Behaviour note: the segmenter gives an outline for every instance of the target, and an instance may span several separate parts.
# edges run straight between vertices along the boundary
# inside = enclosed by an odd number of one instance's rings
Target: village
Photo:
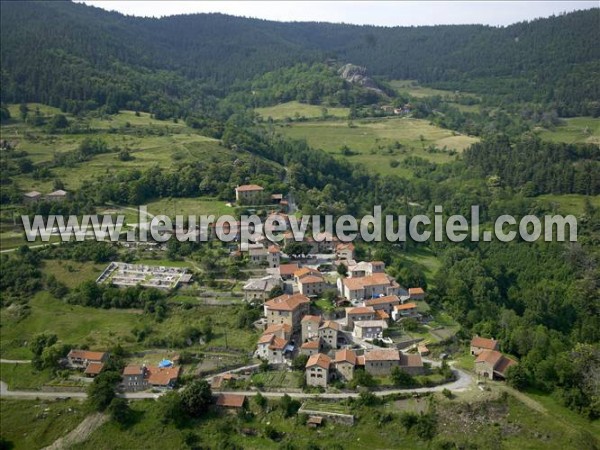
[[[448,369],[446,375],[433,383],[427,376],[446,365],[445,354],[432,359],[426,338],[404,340],[391,337],[388,331],[412,324],[427,323],[430,318],[425,308],[427,292],[420,286],[403,287],[386,272],[386,264],[382,261],[356,261],[355,244],[341,241],[323,232],[317,239],[308,238],[301,242],[304,254],[291,256],[284,253],[283,249],[292,248],[295,240],[289,228],[289,218],[285,212],[288,203],[281,194],[265,195],[263,187],[256,185],[247,185],[236,188],[236,202],[241,205],[250,205],[268,200],[274,201],[278,209],[269,212],[285,224],[281,241],[276,243],[260,237],[257,242],[241,243],[231,250],[230,258],[245,258],[253,268],[264,273],[249,279],[243,284],[243,302],[262,311],[262,316],[252,324],[260,334],[250,363],[206,375],[221,404],[234,407],[243,405],[243,394],[235,394],[235,389],[261,389],[247,382],[257,371],[294,372],[302,365],[304,390],[320,392],[350,392],[359,387],[356,379],[364,380],[364,374],[376,380],[385,380],[400,374],[407,378],[404,387],[409,388],[414,377],[419,377],[428,385],[451,383],[462,372]],[[168,351],[158,363],[130,361],[123,368],[117,390],[124,393],[157,392],[173,389],[181,384],[182,365],[178,354]],[[169,291],[192,281],[192,275],[186,269],[111,262],[98,278],[97,283],[107,283],[123,287],[140,285]],[[469,354],[474,358],[474,373],[479,380],[502,380],[506,378],[507,370],[517,362],[498,351],[501,343],[493,339],[474,336],[469,347]],[[83,378],[92,379],[100,373],[112,357],[108,352],[73,348],[61,363],[63,367],[82,373]],[[316,304],[315,300],[332,304],[331,308],[324,310]],[[385,381],[379,389],[386,389]]]

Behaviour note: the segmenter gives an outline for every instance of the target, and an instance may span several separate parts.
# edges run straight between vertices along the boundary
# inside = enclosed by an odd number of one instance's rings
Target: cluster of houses
[[[131,364],[126,366],[122,372],[122,380],[119,387],[123,390],[129,392],[141,391],[153,388],[156,389],[170,389],[175,386],[181,373],[181,366],[177,365],[176,357],[173,362],[165,360],[156,366],[149,366],[137,364]],[[86,377],[93,378],[102,372],[110,356],[108,352],[93,351],[78,349],[72,349],[68,354],[66,358],[68,367],[72,369],[82,370]]]
[[[499,352],[499,343],[497,340],[475,336],[470,343],[470,352],[472,356],[476,356],[475,363],[475,371],[478,376],[492,380],[497,379],[506,379],[508,369],[518,363]]]
[[[423,367],[420,355],[412,355],[404,354],[394,349],[382,349],[367,351],[358,356],[352,349],[339,349],[354,342],[361,343],[365,340],[381,339],[390,319],[399,320],[405,317],[418,317],[417,304],[410,301],[410,292],[414,292],[415,298],[422,299],[424,295],[423,289],[407,290],[407,295],[403,298],[393,294],[363,300],[361,305],[345,308],[345,318],[338,320],[326,320],[322,316],[310,314],[310,301],[308,291],[281,295],[264,302],[264,330],[258,341],[255,356],[276,365],[288,364],[298,352],[309,357],[306,375],[308,385],[325,386],[333,378],[351,380],[355,367],[364,367],[366,371],[375,375],[388,375],[393,367],[398,366],[410,373],[422,373]],[[292,274],[300,287],[303,279],[318,280],[323,278],[314,269],[300,268]],[[368,264],[383,270],[385,264],[377,262]]]
[[[49,193],[45,195],[37,191],[33,191],[23,194],[23,199],[25,203],[32,203],[44,200],[47,201],[61,201],[65,200],[69,198],[69,192],[62,190],[56,190],[56,191]]]

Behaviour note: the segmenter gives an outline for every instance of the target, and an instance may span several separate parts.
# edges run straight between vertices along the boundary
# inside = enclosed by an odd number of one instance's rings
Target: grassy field
[[[251,379],[254,384],[258,383],[267,388],[299,388],[300,386],[299,382],[302,376],[299,372],[279,371],[271,371],[269,372],[263,372],[254,374]]]
[[[476,142],[477,138],[461,135],[455,135],[450,131],[431,125],[426,120],[405,118],[387,118],[372,120],[354,121],[354,126],[350,128],[345,121],[304,122],[282,125],[278,130],[287,137],[306,140],[312,146],[349,161],[363,166],[372,172],[410,176],[412,169],[402,161],[409,156],[418,156],[433,162],[442,163],[451,161],[455,158],[448,152],[452,150],[459,152]],[[356,154],[352,155],[342,155],[341,148],[345,145]],[[435,145],[439,150],[435,153],[425,150],[431,145]],[[402,147],[398,149],[392,147],[397,141]],[[391,165],[394,160],[399,163],[395,168]],[[442,152],[443,147],[447,147],[448,151]]]
[[[1,349],[2,358],[29,359],[32,355],[26,345],[35,334],[44,332],[56,334],[63,342],[73,344],[87,344],[93,349],[105,349],[117,343],[121,343],[125,346],[131,346],[133,339],[131,331],[135,326],[147,322],[149,319],[141,314],[127,310],[105,310],[67,304],[60,300],[56,300],[47,293],[41,292],[28,301],[31,308],[30,313],[22,318],[13,317],[13,308],[3,308],[0,312],[0,318],[2,325],[0,329]]]
[[[91,262],[85,262],[57,260],[45,260],[43,263],[42,271],[47,274],[56,276],[57,280],[65,284],[71,288],[75,287],[85,281],[92,280],[96,280],[105,268],[107,264],[98,264]]]
[[[421,98],[425,97],[438,96],[455,98],[458,95],[473,97],[477,97],[473,94],[461,92],[462,93],[456,93],[452,91],[436,89],[419,85],[418,81],[414,80],[390,80],[390,85],[400,93],[406,93],[414,97]]]
[[[37,371],[29,364],[16,364],[2,363],[0,366],[0,379],[8,384],[8,388],[11,390],[36,390],[53,379],[52,373],[46,370],[42,371]]]
[[[166,198],[148,203],[148,211],[154,215],[163,214],[173,217],[175,215],[188,215],[192,214],[199,215],[215,215],[216,217],[227,214],[234,215],[234,208],[226,205],[225,201],[208,198]]]
[[[86,407],[81,402],[74,400],[49,401],[41,400],[13,400],[1,399],[0,404],[0,433],[2,437],[12,443],[14,450],[25,450],[41,448],[51,444],[57,439],[74,429],[84,418],[87,413]]]
[[[351,408],[347,405],[338,401],[330,402],[332,401],[325,401],[313,398],[305,401],[302,406],[302,409],[319,411],[336,413],[341,414],[351,414]]]
[[[563,118],[564,123],[558,126],[552,130],[540,129],[539,134],[542,139],[555,142],[576,143],[590,143],[600,145],[600,118],[585,117]]]
[[[422,270],[426,277],[429,289],[433,285],[432,282],[434,276],[441,265],[439,258],[431,252],[430,248],[416,247],[406,252],[403,256],[412,263]]]
[[[138,118],[133,111],[124,111],[112,116],[86,118],[81,120],[67,115],[70,121],[76,123],[83,128],[88,128],[94,133],[68,134],[49,134],[45,127],[34,127],[19,120],[19,105],[8,105],[13,120],[0,128],[0,138],[18,143],[18,150],[27,151],[27,156],[35,164],[52,161],[55,153],[68,152],[76,149],[83,140],[90,136],[100,138],[112,148],[128,148],[134,159],[130,161],[121,161],[115,152],[96,155],[90,160],[72,167],[58,167],[52,169],[52,176],[50,180],[34,180],[29,173],[14,178],[26,190],[37,190],[43,193],[51,192],[54,178],[60,178],[65,184],[67,190],[78,188],[89,179],[105,173],[135,168],[141,170],[157,165],[162,168],[168,168],[183,162],[206,161],[214,158],[233,157],[244,160],[250,156],[244,153],[235,153],[219,144],[218,140],[200,135],[182,122],[160,121],[151,118],[149,114],[141,113]],[[29,104],[30,111],[39,106],[41,114],[48,117],[61,112],[55,108],[34,104]]]
[[[314,118],[319,118],[323,116],[323,106],[306,104],[295,101],[293,101],[269,107],[257,108],[255,110],[259,115],[266,119],[270,117],[274,120],[283,120],[287,118],[291,119],[298,118],[305,118],[309,119]],[[327,115],[340,118],[347,118],[349,113],[349,108],[337,107],[326,107]]]
[[[570,214],[579,215],[584,212],[584,205],[586,198],[596,208],[600,208],[600,196],[589,196],[574,194],[555,195],[551,194],[547,194],[536,197],[538,199],[553,205],[557,212],[564,214]]]

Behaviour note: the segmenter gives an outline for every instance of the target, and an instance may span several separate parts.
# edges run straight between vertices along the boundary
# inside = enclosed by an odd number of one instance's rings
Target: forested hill
[[[318,23],[284,23],[214,14],[180,15],[160,19],[131,17],[80,4],[65,2],[1,2],[1,28],[2,102],[39,101],[59,106],[67,100],[85,102],[84,107],[107,104],[123,107],[136,101],[144,109],[161,102],[178,102],[185,109],[202,107],[189,101],[221,94],[219,90],[276,69],[302,62],[322,62],[329,58],[366,66],[372,75],[395,79],[413,79],[446,87],[509,96],[509,101],[529,101],[567,105],[576,115],[582,103],[600,98],[600,47],[600,9],[592,9],[500,28],[477,25],[419,27],[381,27]]]

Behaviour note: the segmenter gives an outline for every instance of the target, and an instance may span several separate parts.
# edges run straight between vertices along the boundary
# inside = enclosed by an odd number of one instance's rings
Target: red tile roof
[[[403,310],[408,310],[417,308],[417,307],[416,303],[412,302],[408,303],[394,306],[394,309],[398,311]]]
[[[123,370],[123,375],[139,375],[143,373],[143,367],[139,365],[131,365],[131,364],[126,366]]]
[[[270,300],[265,303],[268,309],[275,310],[288,311],[292,311],[299,307],[302,304],[310,303],[310,300],[305,296],[301,294],[296,294],[292,295],[288,294],[284,294],[280,296]]]
[[[181,368],[179,365],[174,367],[166,368],[152,367],[148,367],[148,383],[155,386],[166,386],[173,382],[177,380],[179,376]]]
[[[375,314],[375,310],[370,306],[364,306],[360,307],[346,308],[346,316],[351,315],[366,314],[370,313]]]
[[[90,375],[95,375],[99,374],[102,370],[104,366],[104,364],[103,363],[95,362],[91,362],[86,368],[84,372],[85,374]]]
[[[277,336],[274,336],[270,345],[269,344],[269,349],[274,350],[282,350],[286,347],[287,343],[287,341]]]
[[[475,363],[482,362],[487,362],[493,367],[499,362],[503,355],[499,352],[494,350],[483,350],[476,359]]]
[[[320,345],[319,341],[318,340],[314,340],[312,341],[308,341],[302,344],[301,348],[304,349],[318,349]]]
[[[321,276],[308,275],[301,278],[298,282],[301,284],[310,284],[323,283],[325,279]]]
[[[328,321],[330,320],[326,321],[320,326],[320,329],[330,328],[335,330],[339,330],[340,328],[340,324],[334,321]]]
[[[335,357],[334,361],[337,363],[347,362],[353,365],[356,365],[357,361],[357,357],[354,351],[349,349],[342,349],[344,350],[339,350],[335,353]]]
[[[425,293],[425,292],[422,288],[418,287],[416,288],[409,288],[408,291],[410,296],[417,295],[424,295]]]
[[[406,367],[423,367],[423,362],[421,356],[418,354],[406,354],[402,353],[400,359],[400,365]]]
[[[393,349],[384,349],[380,350],[373,350],[366,352],[364,356],[365,358],[365,362],[370,361],[400,361],[400,351]]]
[[[289,264],[284,264],[280,265],[279,270],[280,275],[292,275],[299,269],[299,265],[296,263],[291,263]]]
[[[283,323],[285,324],[273,324],[267,327],[263,333],[264,334],[273,334],[282,331],[287,334],[287,333],[291,333],[292,329],[292,328],[289,324]]]
[[[294,276],[300,279],[309,275],[318,276],[322,277],[321,273],[317,270],[311,268],[305,267],[294,272]]]
[[[476,336],[472,338],[471,345],[471,346],[490,350],[496,350],[498,347],[498,341],[491,339]]]
[[[362,289],[367,286],[384,285],[392,285],[392,282],[388,276],[384,273],[375,273],[371,275],[363,277],[358,277],[344,278],[343,283],[349,290],[355,290]]]
[[[244,395],[234,394],[221,394],[217,397],[216,404],[217,406],[226,407],[239,408],[243,407],[246,398]]]
[[[316,365],[320,367],[325,369],[329,369],[331,363],[331,359],[327,355],[320,353],[316,353],[318,354],[312,355],[310,356],[306,364],[306,368],[308,368]]]
[[[81,359],[91,361],[101,361],[104,359],[106,352],[100,352],[74,349],[69,352],[68,357],[75,359]]]
[[[367,300],[364,302],[366,306],[380,305],[384,304],[395,303],[399,303],[400,301],[399,297],[396,295],[387,295],[389,296],[385,296],[377,298]]]
[[[306,315],[302,318],[302,322],[320,322],[322,318],[318,315]]]
[[[262,186],[254,184],[249,184],[251,185],[243,185],[236,187],[236,191],[241,192],[261,191],[265,190]]]

